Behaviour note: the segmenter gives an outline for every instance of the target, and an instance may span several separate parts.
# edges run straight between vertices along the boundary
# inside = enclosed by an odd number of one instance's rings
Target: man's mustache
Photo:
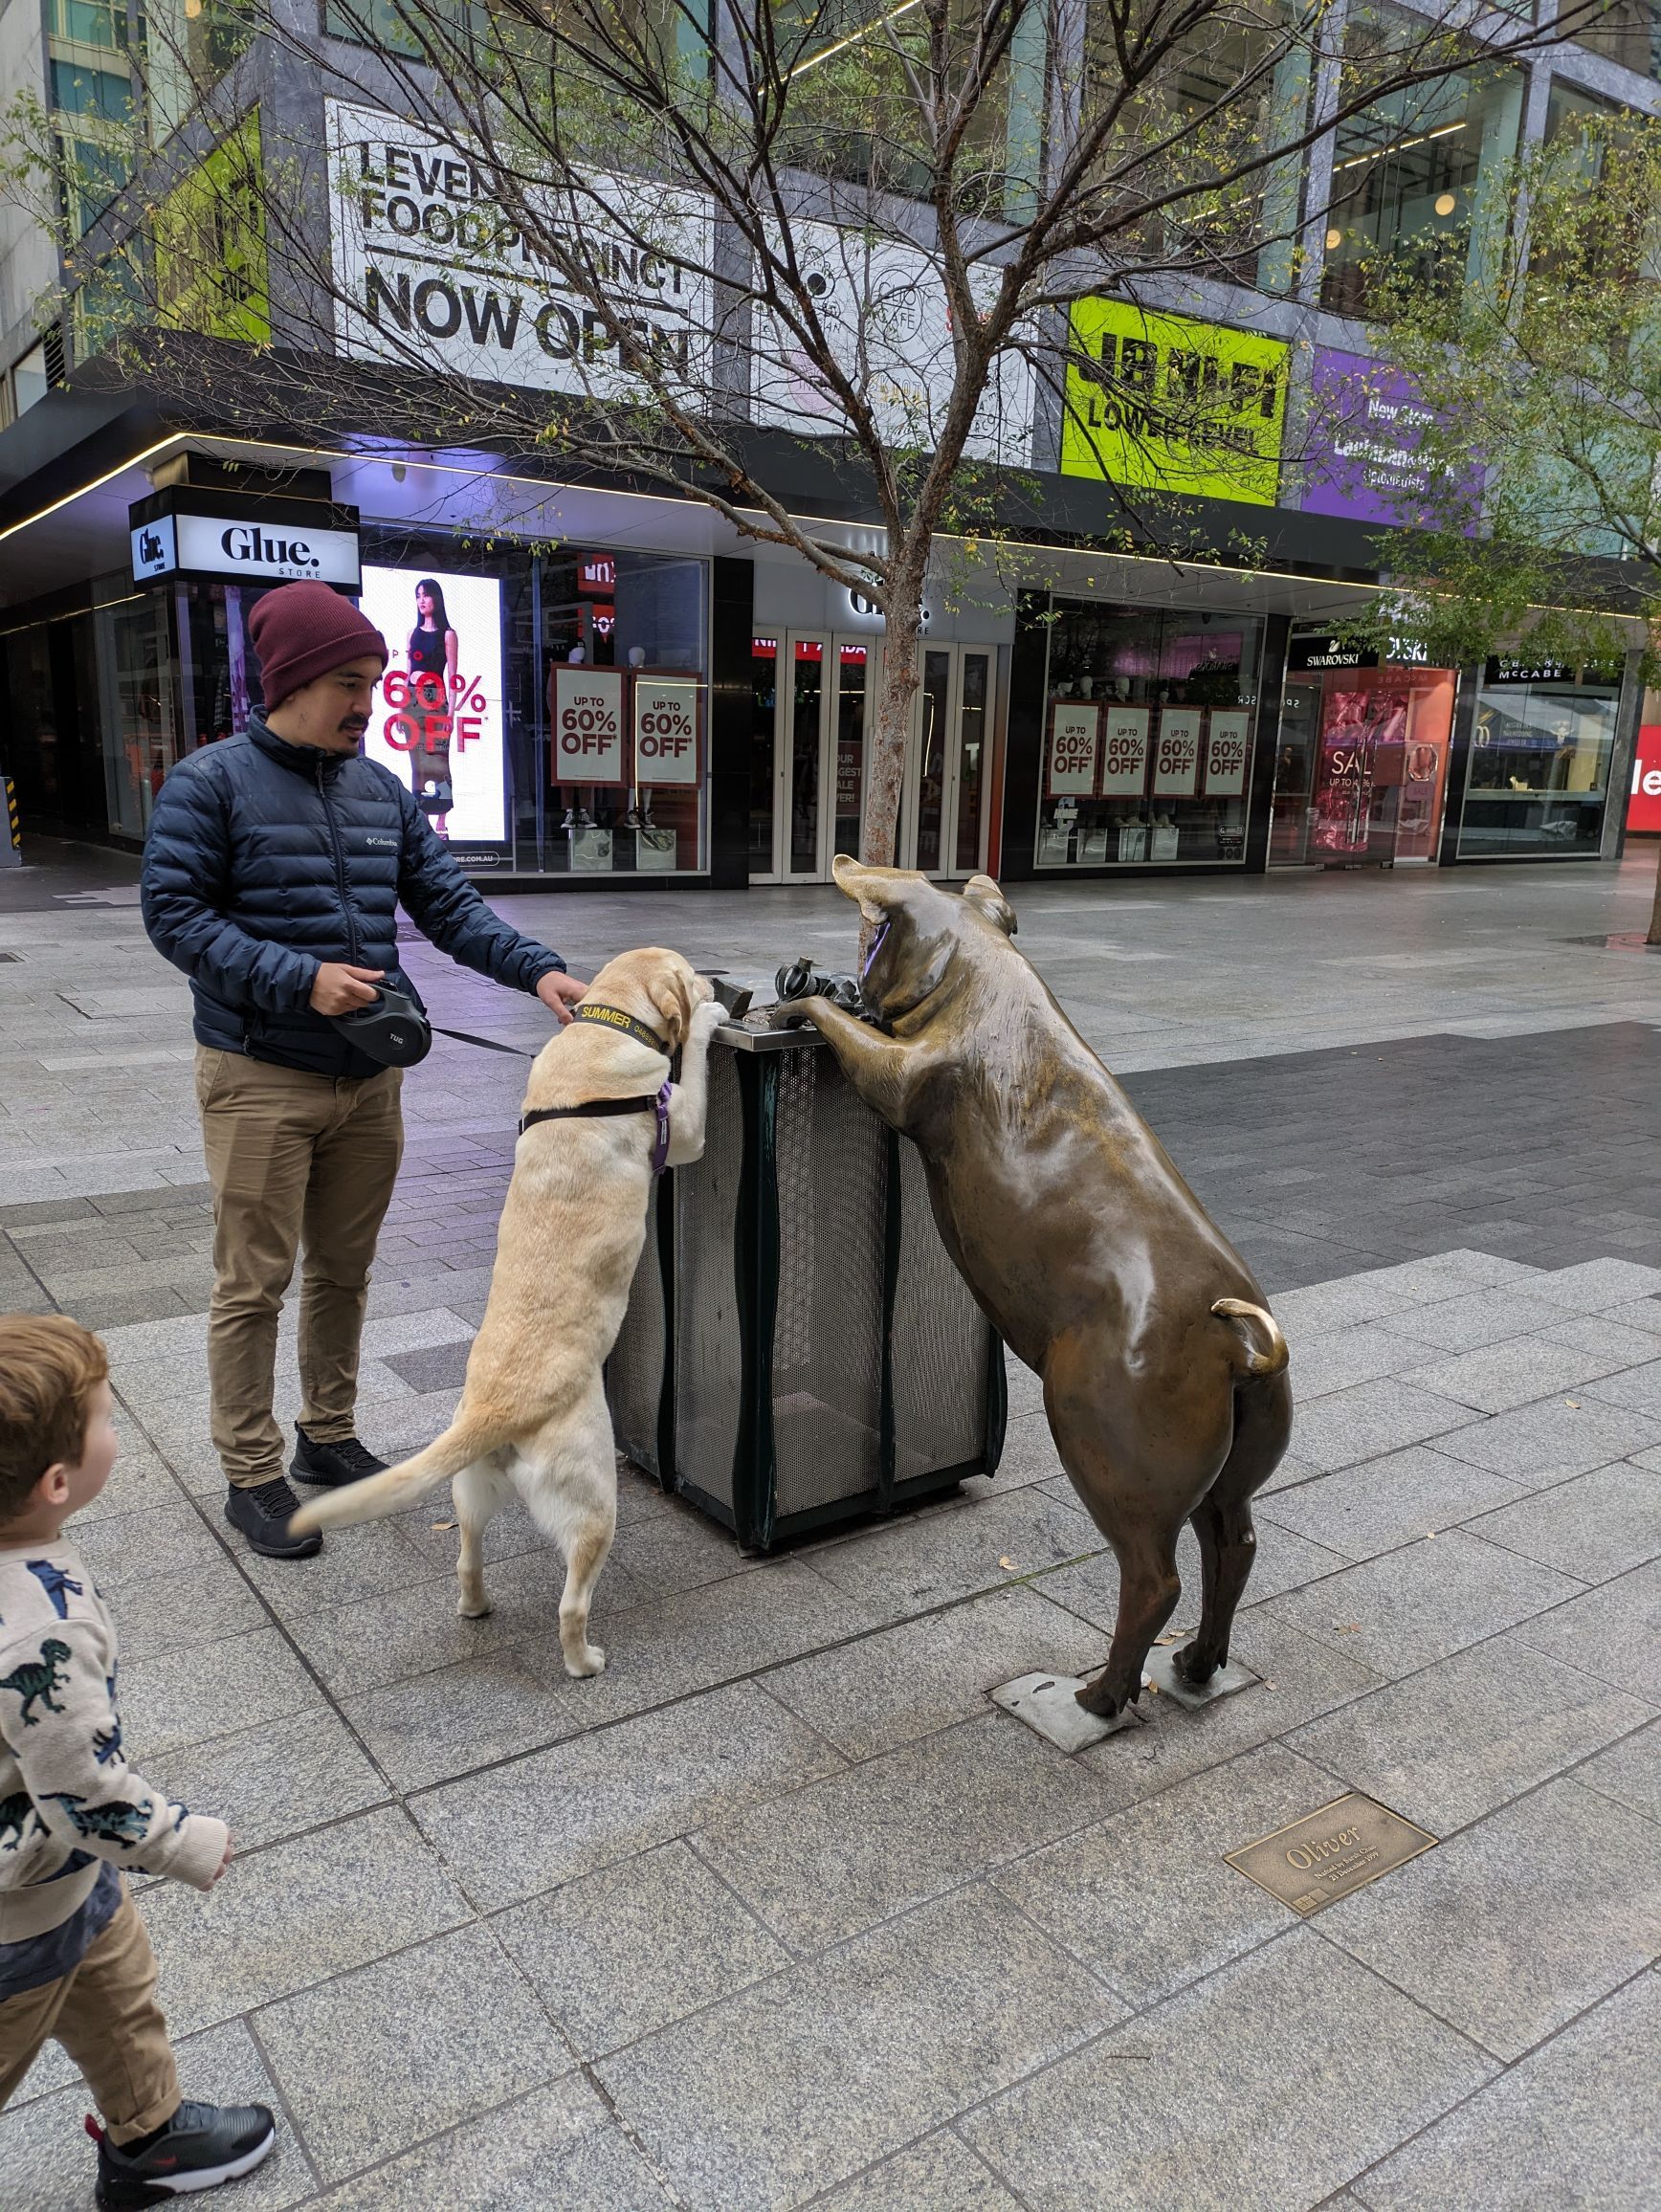
[[[341,732],[349,732],[355,735],[360,735],[368,727],[368,717],[346,717],[339,725]]]

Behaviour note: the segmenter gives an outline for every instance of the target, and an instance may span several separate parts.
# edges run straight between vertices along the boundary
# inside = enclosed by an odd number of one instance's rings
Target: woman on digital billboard
[[[439,726],[448,731],[448,713],[461,694],[458,637],[448,616],[442,586],[437,579],[424,576],[415,585],[416,620],[409,638],[409,675],[424,705],[442,710],[445,719]],[[431,744],[413,767],[416,802],[440,838],[448,835],[448,814],[454,801],[448,733]]]

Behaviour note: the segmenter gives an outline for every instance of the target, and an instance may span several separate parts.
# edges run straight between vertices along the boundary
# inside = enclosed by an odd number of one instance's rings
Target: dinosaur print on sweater
[[[0,1799],[0,1848],[14,1852],[24,1840],[29,1825],[33,1821],[38,1833],[48,1833],[46,1822],[42,1821],[28,1791],[18,1791]]]
[[[53,1692],[68,1687],[68,1673],[59,1670],[71,1657],[69,1647],[55,1638],[48,1638],[41,1644],[38,1662],[24,1662],[0,1680],[0,1690],[11,1689],[21,1698],[21,1719],[25,1726],[35,1726],[40,1716],[30,1710],[38,1701],[51,1713],[62,1713],[65,1709],[55,1701]]]
[[[144,1841],[149,1832],[151,1817],[144,1807],[122,1803],[89,1805],[84,1798],[73,1792],[55,1791],[45,1793],[52,1801],[60,1803],[79,1835],[128,1846]]]
[[[27,1571],[40,1582],[60,1620],[68,1618],[68,1607],[64,1595],[66,1591],[78,1597],[84,1594],[84,1585],[53,1561],[46,1559],[33,1559],[26,1562]]]

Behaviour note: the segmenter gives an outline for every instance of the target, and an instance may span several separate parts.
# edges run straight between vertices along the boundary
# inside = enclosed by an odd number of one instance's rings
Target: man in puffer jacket
[[[299,1504],[283,1474],[284,1441],[272,1410],[279,1304],[304,1245],[299,1347],[302,1405],[291,1474],[331,1487],[378,1471],[382,1464],[354,1434],[359,1346],[371,1262],[402,1157],[401,1073],[362,1053],[330,1019],[374,1000],[379,982],[414,994],[397,965],[395,913],[400,900],[426,936],[459,962],[541,998],[563,1024],[585,987],[557,955],[510,928],[471,887],[397,778],[359,753],[388,653],[382,635],[349,602],[322,584],[294,583],[265,594],[248,623],[262,673],[265,707],[242,736],[190,756],[166,780],[152,817],[142,875],[142,912],[152,944],[191,978],[197,1051],[195,1080],[214,1209],[214,1286],[208,1327],[212,1438],[230,1485],[225,1515],[264,1556],[294,1559],[319,1551],[321,1537],[294,1537],[285,1526]]]

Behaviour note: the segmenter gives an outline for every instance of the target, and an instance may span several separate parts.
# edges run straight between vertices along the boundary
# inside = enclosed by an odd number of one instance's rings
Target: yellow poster
[[[258,112],[255,110],[161,201],[155,215],[155,264],[159,318],[164,327],[258,344],[270,338],[267,253],[262,202],[263,179]]]
[[[1180,316],[1149,313],[1123,301],[1094,296],[1074,302],[1060,472],[1180,494],[1267,505],[1276,502],[1291,350],[1287,343]]]

